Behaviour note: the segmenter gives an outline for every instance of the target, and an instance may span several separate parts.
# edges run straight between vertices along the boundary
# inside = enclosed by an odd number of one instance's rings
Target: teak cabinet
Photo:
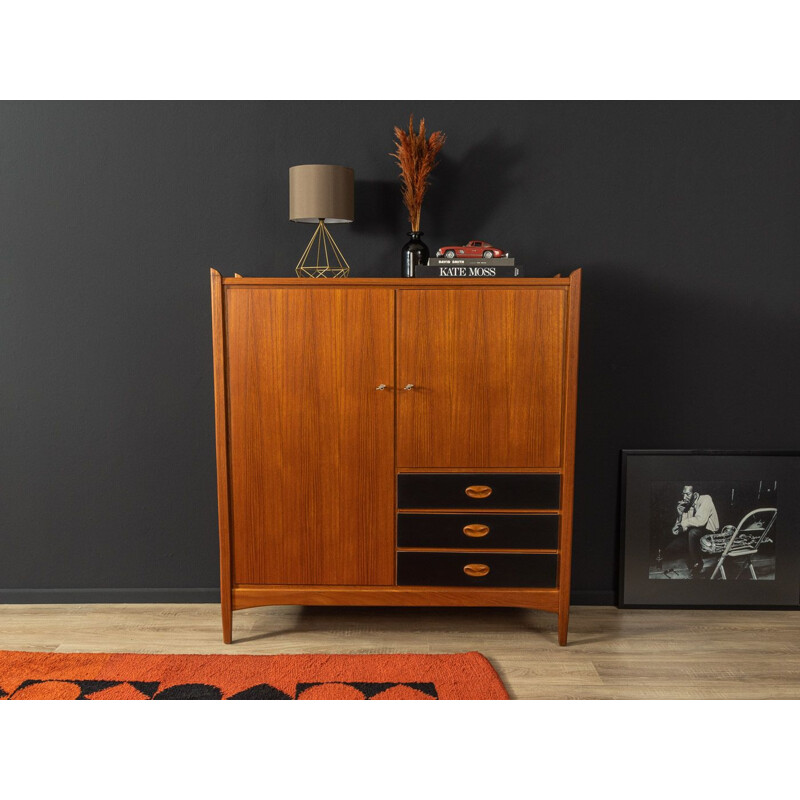
[[[233,610],[271,604],[520,606],[557,612],[559,644],[566,644],[569,607],[580,273],[547,279],[310,279],[226,278],[211,270],[223,639],[231,643]]]

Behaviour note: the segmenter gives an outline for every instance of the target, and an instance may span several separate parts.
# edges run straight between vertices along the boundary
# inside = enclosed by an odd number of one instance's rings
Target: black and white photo
[[[621,540],[622,547],[620,605],[783,607],[800,605],[800,456],[792,453],[752,453],[713,451],[623,451],[622,475]]]
[[[709,579],[725,580],[730,579],[775,580],[775,539],[777,528],[777,504],[778,484],[776,480],[761,480],[749,482],[707,482],[703,484],[690,479],[682,482],[652,482],[651,487],[651,505],[650,524],[651,544],[649,574],[650,580]]]

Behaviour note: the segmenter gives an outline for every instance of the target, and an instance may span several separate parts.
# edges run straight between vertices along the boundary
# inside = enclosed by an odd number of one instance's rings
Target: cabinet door
[[[414,389],[397,392],[397,466],[408,468],[558,468],[561,463],[562,407],[564,362],[566,291],[562,289],[515,288],[398,290],[398,324],[397,329],[398,387],[413,383]]]
[[[375,391],[381,383],[392,387],[394,370],[394,303],[391,289],[230,287],[226,299],[233,576],[237,584],[386,585],[394,584],[394,394],[390,389]]]

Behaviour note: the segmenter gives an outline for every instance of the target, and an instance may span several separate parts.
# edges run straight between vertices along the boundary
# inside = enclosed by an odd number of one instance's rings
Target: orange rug
[[[216,699],[290,700],[295,699],[431,699],[448,700],[471,699],[508,699],[508,693],[487,658],[476,652],[441,655],[408,654],[352,655],[169,655],[68,653],[0,651],[0,699],[113,699],[117,700]]]

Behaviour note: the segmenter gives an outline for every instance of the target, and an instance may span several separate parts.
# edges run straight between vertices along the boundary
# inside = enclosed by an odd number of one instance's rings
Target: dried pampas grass
[[[413,115],[411,113],[407,132],[395,126],[394,130],[396,145],[396,151],[390,154],[398,163],[400,171],[402,198],[408,212],[408,216],[412,231],[419,231],[422,201],[429,184],[430,173],[437,164],[436,157],[445,141],[445,133],[436,130],[426,139],[425,121],[421,118],[418,133],[414,132]]]

